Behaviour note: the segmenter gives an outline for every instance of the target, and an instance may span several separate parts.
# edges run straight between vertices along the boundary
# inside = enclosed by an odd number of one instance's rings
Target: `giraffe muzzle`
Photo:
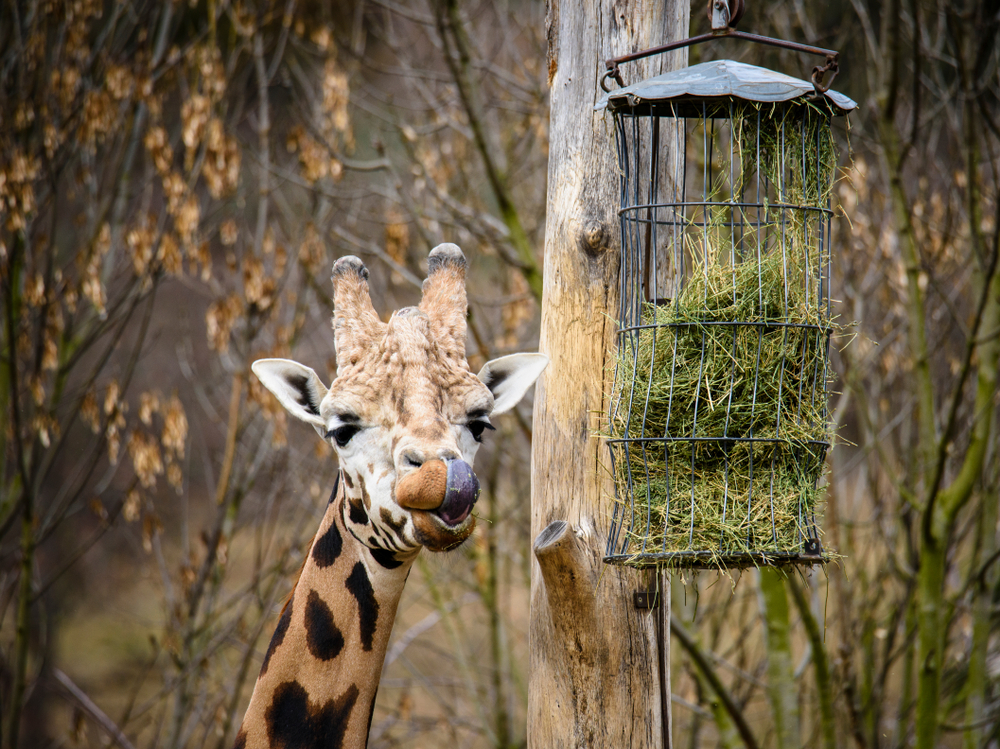
[[[479,497],[480,487],[478,480],[470,465],[462,460],[447,461],[447,481],[445,497],[443,502],[435,511],[442,520],[450,526],[455,526],[463,522],[468,516]]]
[[[471,466],[463,460],[435,460],[426,462],[416,471],[403,478],[396,488],[396,502],[403,508],[414,510],[424,510],[432,512],[447,526],[456,527],[466,520],[479,496],[480,486]]]

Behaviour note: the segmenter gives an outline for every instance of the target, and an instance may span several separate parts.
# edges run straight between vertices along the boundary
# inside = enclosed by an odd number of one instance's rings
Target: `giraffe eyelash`
[[[347,424],[328,430],[325,435],[325,439],[333,439],[339,447],[344,447],[348,444],[355,434],[359,432],[361,428],[359,426],[351,424]]]
[[[485,430],[495,431],[495,428],[488,422],[484,420],[474,420],[467,423],[466,426],[472,434],[473,438],[476,442],[481,443],[483,435]]]

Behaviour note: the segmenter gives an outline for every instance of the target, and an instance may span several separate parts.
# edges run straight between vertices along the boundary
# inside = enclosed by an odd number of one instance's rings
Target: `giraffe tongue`
[[[464,461],[456,459],[447,461],[447,476],[445,496],[444,501],[434,511],[448,526],[456,526],[466,519],[479,496],[480,488],[478,480],[469,464]]]

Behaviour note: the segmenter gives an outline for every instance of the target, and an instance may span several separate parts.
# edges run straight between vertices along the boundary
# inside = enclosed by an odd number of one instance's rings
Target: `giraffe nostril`
[[[423,456],[419,453],[413,450],[405,450],[401,456],[401,461],[404,466],[410,468],[419,468],[424,464]]]

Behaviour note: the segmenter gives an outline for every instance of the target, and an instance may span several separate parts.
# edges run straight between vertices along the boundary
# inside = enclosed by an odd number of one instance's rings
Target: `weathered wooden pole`
[[[608,357],[615,329],[618,261],[621,247],[617,214],[619,183],[610,116],[594,112],[604,60],[688,36],[688,0],[549,0],[547,17],[551,117],[543,296],[540,347],[552,360],[536,392],[532,462],[532,534],[535,554],[531,579],[530,666],[528,745],[534,749],[624,747],[635,749],[669,746],[669,595],[660,596],[665,605],[657,609],[636,609],[633,592],[657,587],[655,575],[601,564],[609,518],[606,447],[595,437],[606,406]],[[626,84],[686,65],[685,50],[624,65]]]

